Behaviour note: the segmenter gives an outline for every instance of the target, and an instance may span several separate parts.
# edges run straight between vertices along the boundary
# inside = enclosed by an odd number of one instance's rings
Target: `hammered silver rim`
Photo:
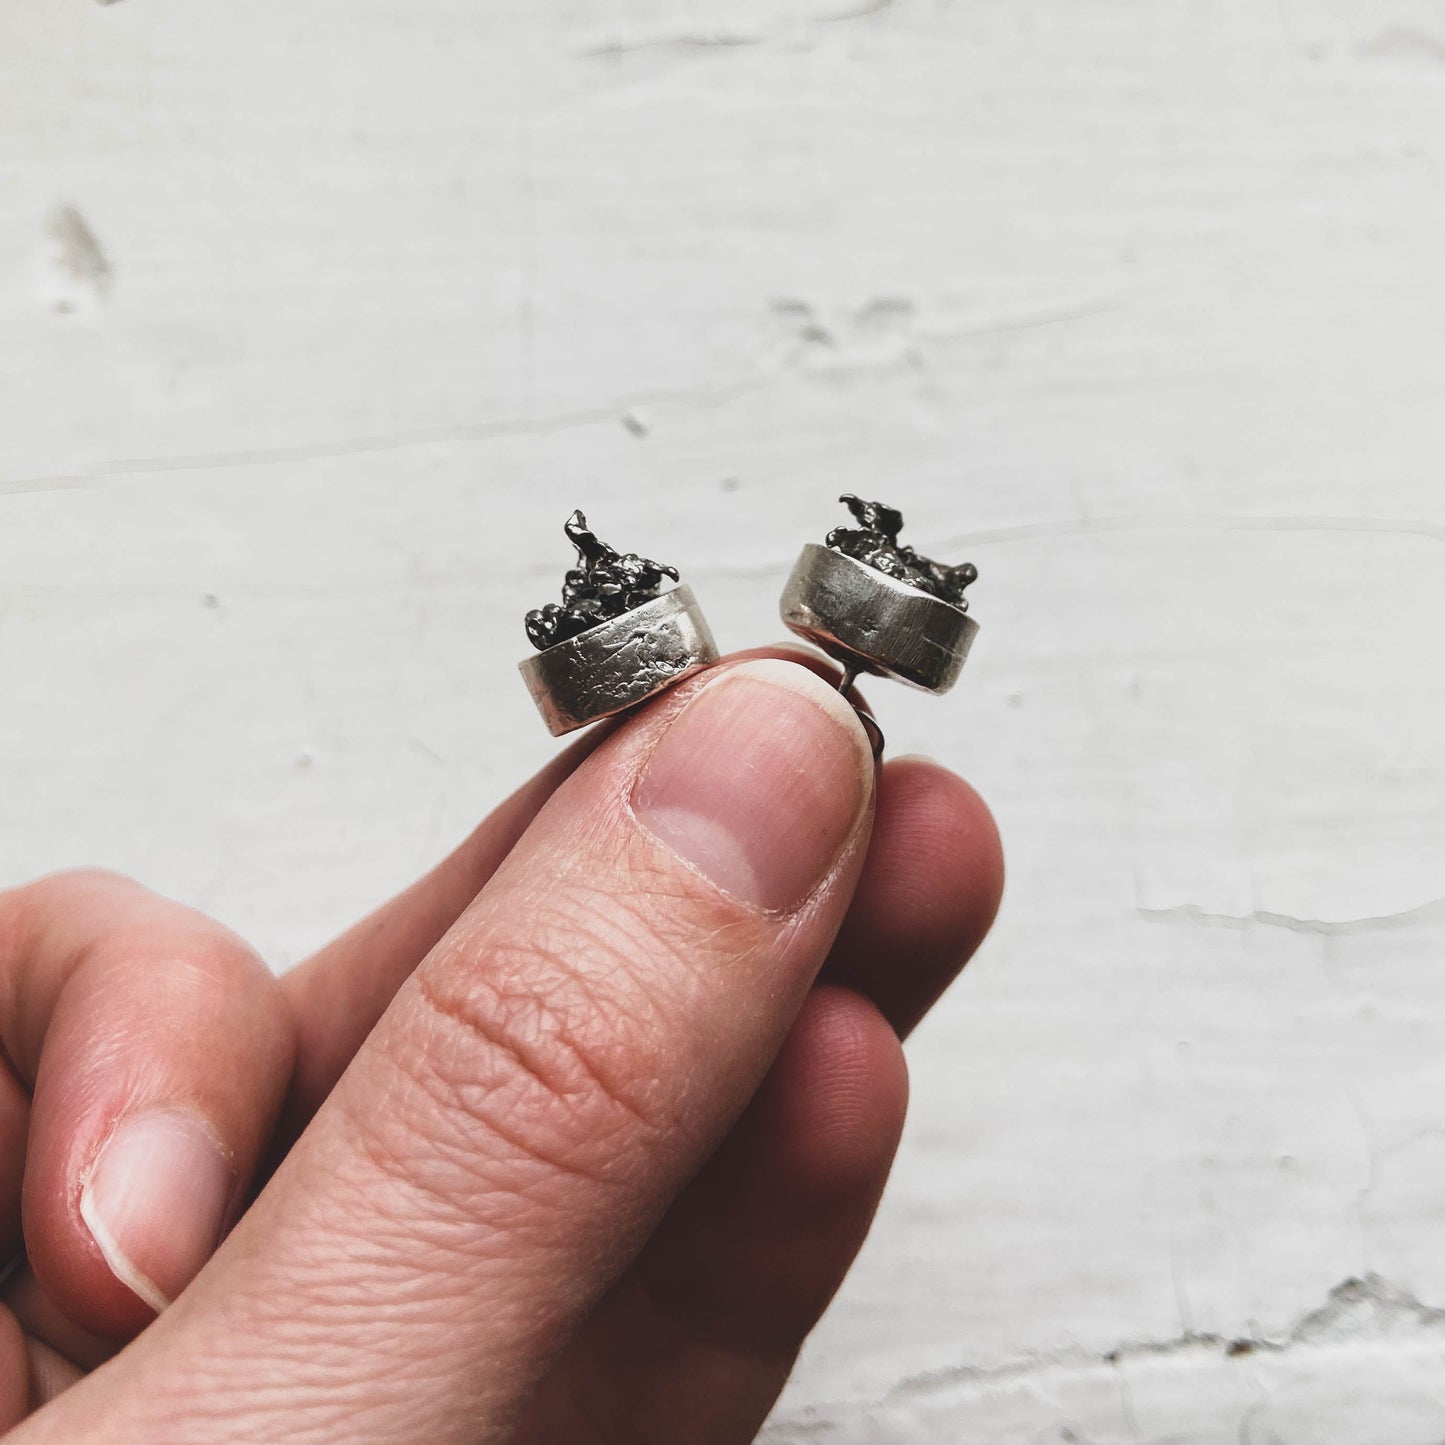
[[[719,659],[716,644],[691,588],[683,584],[651,602],[525,659],[520,665],[521,674],[551,733],[556,737],[637,706]]]
[[[946,693],[958,680],[979,625],[961,609],[827,547],[812,543],[805,546],[779,600],[782,620],[791,629],[851,669],[893,679],[933,693]]]

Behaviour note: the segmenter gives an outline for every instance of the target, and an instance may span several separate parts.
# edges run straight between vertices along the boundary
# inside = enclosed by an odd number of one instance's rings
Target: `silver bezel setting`
[[[719,654],[711,631],[690,586],[680,585],[660,597],[525,659],[520,665],[521,674],[552,735],[559,736],[637,706],[718,660]]]
[[[980,625],[961,609],[828,547],[810,543],[805,546],[782,593],[779,612],[786,626],[853,670],[886,677],[935,694],[946,693],[957,681]]]

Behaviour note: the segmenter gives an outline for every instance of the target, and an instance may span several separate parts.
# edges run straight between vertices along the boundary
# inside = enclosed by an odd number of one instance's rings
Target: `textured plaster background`
[[[284,967],[425,866],[552,749],[516,676],[522,609],[550,597],[566,554],[558,525],[579,501],[608,536],[685,566],[726,646],[772,637],[776,594],[798,544],[830,526],[843,489],[905,506],[915,540],[978,563],[981,637],[960,690],[945,702],[874,688],[895,751],[930,750],[974,779],[996,806],[1011,857],[1010,891],[997,935],[912,1049],[917,1103],[879,1231],[776,1416],[774,1444],[1435,1445],[1445,1437],[1445,666],[1445,8],[1425,0],[1007,3],[1003,0],[125,0],[0,0],[0,883],[81,861],[111,864],[222,916]]]

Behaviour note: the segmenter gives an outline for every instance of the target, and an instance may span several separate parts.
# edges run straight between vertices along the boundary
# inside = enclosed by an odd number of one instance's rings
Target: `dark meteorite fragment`
[[[847,506],[859,525],[855,528],[836,527],[825,539],[828,546],[887,575],[940,599],[966,612],[969,606],[963,592],[978,578],[978,569],[971,562],[949,567],[922,555],[909,545],[899,543],[898,536],[904,524],[901,512],[880,502],[866,502],[851,493],[838,499]]]
[[[545,650],[660,597],[664,580],[679,581],[678,569],[631,554],[624,555],[599,540],[579,508],[568,521],[564,530],[578,551],[578,566],[565,575],[562,604],[552,603],[528,613],[525,622],[528,638],[538,650]]]

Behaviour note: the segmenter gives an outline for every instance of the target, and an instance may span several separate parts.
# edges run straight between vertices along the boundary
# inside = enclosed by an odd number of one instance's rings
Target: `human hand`
[[[279,983],[218,927],[115,879],[52,879],[6,896],[0,909],[0,1032],[34,1103],[16,1085],[0,1103],[1,1160],[25,1158],[24,1244],[31,1263],[10,1287],[13,1317],[0,1340],[0,1407],[24,1413],[24,1331],[49,1343],[58,1386],[106,1353],[96,1337],[133,1335],[188,1281],[249,1192],[291,1077],[278,1137],[295,1145],[199,1277],[127,1348],[29,1419],[16,1440],[468,1442],[750,1441],[784,1382],[798,1347],[860,1246],[892,1158],[907,1089],[899,1043],[979,942],[996,908],[1002,867],[992,822],[971,789],[932,764],[904,758],[875,773],[863,731],[841,698],[794,661],[754,660],[689,681],[602,740],[587,739],[510,800],[434,873]],[[18,1243],[18,1168],[0,1214]],[[114,1121],[144,1121],[134,1147]]]

